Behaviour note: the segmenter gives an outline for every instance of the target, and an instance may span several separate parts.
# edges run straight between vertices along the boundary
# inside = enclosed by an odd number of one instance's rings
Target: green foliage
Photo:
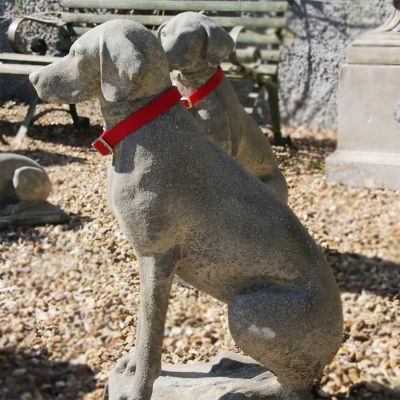
[[[324,168],[324,163],[320,162],[315,162],[312,164],[312,168],[314,169],[323,170]]]
[[[17,103],[13,100],[8,100],[3,103],[3,108],[8,109],[12,109],[16,104]]]

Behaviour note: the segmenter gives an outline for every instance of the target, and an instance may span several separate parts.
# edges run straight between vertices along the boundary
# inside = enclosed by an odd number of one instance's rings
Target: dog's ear
[[[157,35],[158,39],[161,39],[161,35],[163,28],[167,25],[167,21],[163,23],[158,27],[157,31]]]
[[[204,18],[201,24],[205,30],[207,35],[206,56],[208,62],[210,66],[218,66],[224,58],[230,54],[234,47],[234,42],[233,40],[226,30],[222,28],[215,24],[212,20],[208,18]]]
[[[141,82],[141,76],[144,72],[145,68],[145,60],[143,55],[128,38],[124,37],[120,38],[110,37],[101,37],[99,54],[100,58],[100,69],[101,87],[102,93],[106,101],[111,102],[117,102],[125,100],[133,94],[135,90],[135,82]]]

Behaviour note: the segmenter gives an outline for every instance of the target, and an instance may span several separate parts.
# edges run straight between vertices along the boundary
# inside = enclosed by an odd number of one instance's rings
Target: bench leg
[[[29,106],[27,113],[23,122],[19,129],[17,134],[13,142],[13,145],[19,145],[23,140],[26,136],[29,129],[33,121],[34,117],[35,110],[39,100],[38,96],[35,94],[30,103]]]
[[[278,85],[275,79],[270,78],[264,81],[263,83],[268,93],[268,101],[271,112],[271,117],[272,127],[274,135],[274,141],[276,145],[281,145],[290,144],[290,137],[282,138],[280,115],[279,104]]]
[[[75,128],[87,128],[90,126],[89,121],[89,119],[85,117],[80,117],[78,116],[75,104],[69,104],[69,112],[73,120],[73,124]]]
[[[253,114],[254,110],[256,107],[257,100],[259,96],[260,90],[260,86],[256,83],[255,83],[252,88],[250,92],[249,92],[245,101],[243,105],[245,110],[250,116]]]

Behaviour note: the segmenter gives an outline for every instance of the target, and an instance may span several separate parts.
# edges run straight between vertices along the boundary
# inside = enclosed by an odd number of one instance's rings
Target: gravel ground
[[[139,297],[139,279],[134,255],[106,205],[104,187],[106,160],[90,148],[90,142],[101,130],[101,118],[95,105],[87,103],[79,106],[80,113],[91,118],[92,127],[83,132],[72,128],[66,112],[54,112],[43,117],[31,131],[30,137],[16,150],[6,143],[12,139],[26,110],[25,105],[16,105],[8,109],[0,107],[0,151],[16,151],[33,158],[46,168],[55,186],[50,200],[64,209],[71,217],[69,223],[63,225],[11,229],[0,232],[0,399],[83,399],[88,400],[101,399],[107,373],[117,359],[134,343]],[[295,140],[292,148],[275,147],[274,151],[290,187],[289,204],[320,245],[332,266],[341,289],[345,320],[345,333],[342,347],[331,364],[326,367],[318,394],[320,398],[385,400],[400,399],[400,299],[398,290],[400,281],[400,193],[382,190],[350,189],[340,185],[328,185],[324,178],[324,159],[335,147],[335,133],[286,129]],[[194,289],[173,284],[164,343],[163,361],[175,363],[209,359],[221,349],[237,350],[227,331],[226,306]],[[40,104],[39,109],[44,110],[50,106]]]

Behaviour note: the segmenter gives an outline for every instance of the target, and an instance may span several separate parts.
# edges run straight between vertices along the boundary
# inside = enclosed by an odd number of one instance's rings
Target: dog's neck
[[[130,101],[124,102],[108,102],[104,100],[100,100],[101,110],[104,121],[104,129],[109,130],[133,113],[152,101],[162,94],[168,87],[166,87],[159,92],[153,95],[144,98],[136,99]]]
[[[172,72],[172,77],[175,81],[176,85],[183,95],[188,95],[194,90],[200,87],[206,83],[217,71],[217,67],[211,67],[207,65],[203,67],[196,70],[190,71],[179,71],[177,70]]]

